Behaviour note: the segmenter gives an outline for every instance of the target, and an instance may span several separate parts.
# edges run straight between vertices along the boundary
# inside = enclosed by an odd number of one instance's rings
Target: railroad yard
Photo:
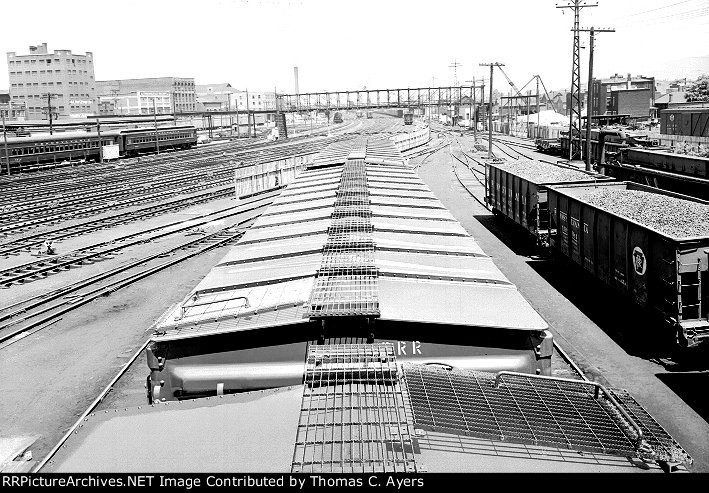
[[[357,139],[383,135],[406,135],[399,119],[387,117],[349,121],[330,136],[306,137],[283,143],[233,143],[109,164],[59,169],[4,178],[2,191],[5,207],[2,228],[2,310],[0,314],[0,375],[4,383],[0,412],[4,422],[3,436],[24,437],[34,458],[29,464],[54,457],[68,430],[76,429],[77,418],[115,409],[142,408],[150,388],[148,343],[176,304],[184,300],[281,194],[287,184],[236,197],[233,170],[298,156],[337,161],[336,149],[356,145]],[[709,472],[708,409],[693,390],[705,384],[707,347],[680,348],[666,325],[640,307],[633,306],[583,273],[570,274],[568,264],[552,255],[504,217],[493,213],[485,195],[486,173],[493,165],[519,176],[550,181],[577,181],[580,168],[555,166],[524,139],[494,135],[495,163],[487,159],[487,137],[479,136],[477,142],[470,131],[458,132],[434,123],[430,141],[406,151],[409,166],[524,297],[548,324],[555,345],[546,375],[583,382],[584,378],[610,388],[626,389],[682,447],[693,460],[670,467],[699,472]],[[675,221],[653,226],[695,235],[705,234],[706,221],[682,223]],[[611,198],[599,194],[590,201],[608,206],[623,207]],[[41,251],[47,240],[55,242],[53,255]],[[707,214],[707,208],[698,206],[697,214]]]
[[[344,2],[336,7],[320,0],[149,2],[105,12],[80,0],[38,1],[34,18],[23,4],[8,4],[2,36],[9,50],[30,49],[6,52],[7,79],[0,75],[0,479],[5,486],[90,485],[208,487],[434,487],[440,491],[473,473],[623,473],[654,482],[709,473],[709,408],[702,392],[709,384],[709,47],[708,8],[701,0],[631,0],[603,5],[577,0],[551,4],[513,0],[499,24],[500,6],[486,3]],[[126,34],[146,25],[163,46]],[[665,43],[666,33],[685,33],[682,43]],[[197,23],[210,26],[197,41]]]

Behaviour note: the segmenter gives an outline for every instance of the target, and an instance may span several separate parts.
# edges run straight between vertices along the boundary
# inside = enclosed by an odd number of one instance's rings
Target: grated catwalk
[[[349,153],[350,158],[344,163],[328,230],[328,238],[323,248],[323,256],[311,295],[308,314],[312,318],[320,318],[332,316],[371,316],[376,317],[380,316],[377,283],[378,271],[374,263],[374,255],[375,247],[372,236],[373,230],[366,166],[363,158],[366,154],[366,140],[361,139],[354,144]]]

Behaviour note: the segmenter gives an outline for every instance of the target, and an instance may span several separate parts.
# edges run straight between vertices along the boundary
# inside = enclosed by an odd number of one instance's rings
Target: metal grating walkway
[[[691,462],[691,458],[681,448],[627,393],[610,392],[591,382],[577,381],[503,372],[496,376],[490,373],[440,369],[416,365],[403,365],[416,428],[467,435],[487,439],[545,446],[559,447],[604,454],[671,462]]]
[[[308,350],[303,398],[292,464],[292,472],[416,472],[412,437],[412,422],[406,411],[406,404],[398,373],[393,344],[341,344],[337,345],[311,345]]]
[[[371,221],[372,216],[367,181],[366,166],[363,160],[359,158],[348,159],[343,166],[339,185],[328,231],[328,238],[322,250],[323,255],[311,295],[308,315],[312,318],[319,318],[331,316],[368,316],[375,317],[380,316],[377,285],[378,272],[374,262],[375,247],[372,236],[373,228]],[[351,149],[350,156],[360,156],[366,147],[366,142],[360,142]]]

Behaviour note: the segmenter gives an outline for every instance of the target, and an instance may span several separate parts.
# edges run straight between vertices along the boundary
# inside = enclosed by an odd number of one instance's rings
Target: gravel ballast
[[[583,201],[600,208],[643,225],[674,238],[703,237],[709,237],[709,204],[705,204],[656,193],[637,190],[631,190],[618,187],[599,187],[578,197]]]
[[[513,174],[533,183],[537,184],[546,183],[559,183],[583,181],[594,181],[598,179],[582,171],[562,167],[534,160],[519,160],[515,161],[507,161],[499,163],[495,163],[493,166]]]

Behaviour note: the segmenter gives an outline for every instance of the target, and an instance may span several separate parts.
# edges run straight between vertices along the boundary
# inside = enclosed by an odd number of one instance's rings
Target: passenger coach
[[[12,173],[23,171],[31,171],[45,167],[55,167],[65,162],[88,161],[98,161],[100,157],[98,132],[69,132],[52,135],[40,135],[28,137],[7,138],[7,152]],[[156,130],[152,128],[137,128],[133,129],[112,130],[101,132],[100,141],[103,146],[117,145],[120,157],[126,157],[156,151]],[[196,127],[190,126],[157,127],[159,150],[176,149],[187,149],[195,146],[197,141]],[[4,163],[5,153],[4,148],[0,147],[0,154]],[[8,171],[2,166],[3,174]]]

